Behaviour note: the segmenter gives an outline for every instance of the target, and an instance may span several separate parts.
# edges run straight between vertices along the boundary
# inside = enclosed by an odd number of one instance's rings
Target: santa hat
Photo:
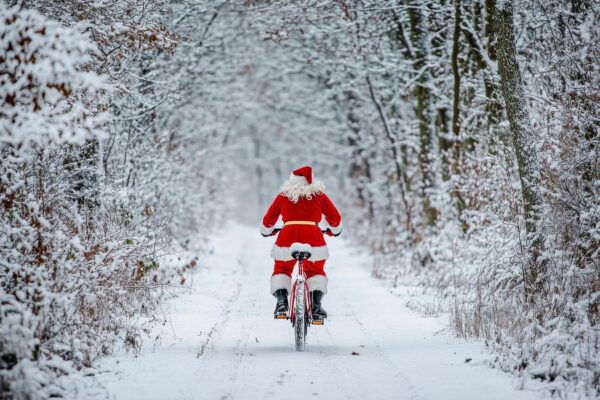
[[[300,185],[308,185],[312,184],[313,180],[313,175],[311,166],[304,166],[297,169],[292,172],[290,176],[290,183]]]

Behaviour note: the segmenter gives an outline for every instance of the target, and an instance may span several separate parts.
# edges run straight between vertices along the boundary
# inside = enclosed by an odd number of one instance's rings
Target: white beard
[[[323,194],[325,190],[325,184],[320,180],[316,178],[311,184],[298,184],[290,182],[290,180],[286,181],[281,187],[280,190],[281,194],[287,198],[294,203],[297,203],[300,198],[303,197],[311,201],[313,195]]]

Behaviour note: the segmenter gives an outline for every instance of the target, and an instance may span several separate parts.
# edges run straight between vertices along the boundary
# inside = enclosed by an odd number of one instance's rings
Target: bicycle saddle
[[[293,243],[290,248],[291,256],[293,259],[298,260],[306,260],[310,258],[312,254],[311,253],[312,249],[310,245],[302,243]]]

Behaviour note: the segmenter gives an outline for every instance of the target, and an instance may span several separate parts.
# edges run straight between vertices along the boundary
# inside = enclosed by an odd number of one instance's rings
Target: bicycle
[[[311,257],[311,246],[303,243],[293,243],[290,248],[290,256],[297,261],[298,272],[294,281],[290,297],[291,302],[287,316],[277,316],[278,319],[289,319],[294,330],[295,344],[296,351],[304,351],[306,344],[306,337],[309,325],[324,325],[324,320],[314,320],[312,316],[312,308],[310,292],[307,284],[303,266],[303,262]],[[280,232],[282,228],[276,228],[270,236],[272,236]],[[327,230],[322,230],[323,233],[327,233]]]

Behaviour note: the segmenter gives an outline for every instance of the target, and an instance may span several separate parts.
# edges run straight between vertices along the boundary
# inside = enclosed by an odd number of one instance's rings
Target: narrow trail
[[[104,360],[101,380],[117,400],[282,399],[462,399],[538,399],[535,392],[516,390],[517,383],[513,378],[482,365],[487,355],[482,353],[481,344],[465,342],[441,331],[445,326],[444,318],[423,318],[405,307],[405,299],[391,294],[382,283],[370,277],[368,257],[355,254],[343,240],[329,239],[331,258],[326,267],[330,280],[329,294],[323,300],[330,317],[323,327],[310,327],[305,352],[299,353],[294,350],[292,331],[289,323],[272,319],[273,298],[268,294],[271,263],[268,253],[273,240],[261,238],[257,229],[231,224],[213,243],[215,252],[200,264],[200,270],[194,275],[193,291],[184,293],[169,303],[170,323],[157,328],[152,337],[161,336],[161,343],[146,343],[139,357],[123,354]],[[465,358],[473,358],[467,365]]]

